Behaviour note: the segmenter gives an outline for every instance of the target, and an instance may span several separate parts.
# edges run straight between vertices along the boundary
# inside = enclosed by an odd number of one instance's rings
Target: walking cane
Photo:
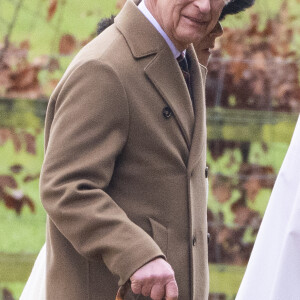
[[[119,288],[116,296],[115,300],[124,300],[127,293],[130,289],[130,283],[131,285],[130,281],[127,281],[126,283]]]

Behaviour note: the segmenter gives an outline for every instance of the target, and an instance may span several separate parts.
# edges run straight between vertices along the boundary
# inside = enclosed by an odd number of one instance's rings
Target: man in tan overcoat
[[[69,67],[50,98],[45,125],[45,157],[40,180],[41,199],[48,214],[47,229],[47,265],[46,288],[47,300],[113,300],[119,286],[131,280],[132,293],[125,299],[169,299],[195,300],[208,299],[207,227],[206,212],[206,138],[204,88],[206,69],[199,64],[191,43],[198,41],[213,29],[224,6],[224,0],[146,0],[141,2],[128,0],[112,25],[81,50]],[[176,60],[177,56],[187,56],[188,62],[189,83],[185,78]]]

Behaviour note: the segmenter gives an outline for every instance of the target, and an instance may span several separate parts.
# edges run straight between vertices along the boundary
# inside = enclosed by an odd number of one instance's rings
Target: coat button
[[[165,109],[164,107],[162,113],[165,119],[169,119],[173,114],[173,113],[170,107],[166,106]]]
[[[192,245],[195,246],[196,244],[196,237],[194,236],[192,240]]]
[[[208,178],[208,167],[206,167],[205,170],[205,178]]]
[[[207,241],[209,245],[211,235],[209,234],[211,233],[207,233]]]

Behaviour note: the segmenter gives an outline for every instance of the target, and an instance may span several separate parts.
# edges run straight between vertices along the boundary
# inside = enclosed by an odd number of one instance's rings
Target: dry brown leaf
[[[32,134],[25,132],[23,133],[26,146],[26,151],[31,154],[36,154],[36,141],[35,137]]]
[[[6,68],[2,68],[0,71],[0,86],[3,91],[1,91],[5,94],[8,88],[9,89],[12,85],[13,83],[11,79],[11,71],[7,66]]]
[[[28,51],[30,48],[30,41],[28,40],[24,40],[22,41],[21,41],[20,45],[20,49],[22,49]]]
[[[246,191],[247,196],[251,201],[255,201],[255,199],[257,195],[261,188],[261,186],[259,178],[256,176],[249,176],[249,177],[244,184],[243,187]]]
[[[6,143],[9,139],[11,137],[11,133],[10,129],[6,128],[0,128],[0,145],[2,145]]]
[[[48,8],[47,21],[50,22],[50,21],[53,17],[55,14],[57,10],[57,6],[58,2],[57,0],[50,0],[49,6]]]
[[[29,196],[24,195],[22,191],[18,190],[16,190],[11,194],[7,193],[4,189],[0,187],[0,196],[3,200],[6,207],[13,210],[19,215],[20,215],[22,208],[26,205],[30,207],[31,212],[35,212],[35,206],[33,200],[28,197]]]
[[[13,82],[11,89],[15,91],[26,88],[38,82],[38,76],[39,68],[30,66],[27,66],[27,67],[21,70],[19,70],[11,74],[11,78]]]
[[[10,187],[8,188],[16,189],[17,187],[17,183],[13,177],[9,175],[0,175],[0,187]]]
[[[239,83],[243,76],[245,71],[248,69],[248,64],[242,61],[234,61],[229,64],[229,71],[233,76],[234,83],[237,84]]]
[[[32,175],[27,175],[23,180],[23,182],[26,182],[24,183],[32,181],[39,179],[40,175],[39,172],[38,174]]]
[[[286,7],[287,3],[285,0],[282,7],[282,10],[279,15],[271,19],[266,23],[265,27],[260,30],[260,20],[259,15],[252,15],[250,25],[244,29],[226,28],[220,43],[222,51],[233,58],[233,60],[222,61],[222,56],[219,50],[214,53],[210,62],[207,82],[210,83],[207,88],[207,102],[208,106],[215,105],[215,99],[209,97],[217,97],[215,90],[220,84],[220,80],[224,80],[222,87],[223,88],[221,98],[218,102],[220,106],[232,108],[230,99],[235,98],[234,108],[258,110],[296,111],[300,111],[300,97],[299,70],[298,57],[296,52],[291,50],[292,43],[296,30],[292,25],[290,16]],[[290,60],[295,58],[295,64],[286,61],[287,57]]]
[[[230,186],[222,185],[224,186],[216,186],[213,190],[213,194],[216,199],[219,203],[224,203],[228,201],[231,197],[231,191]]]
[[[66,34],[61,37],[59,45],[59,53],[62,55],[70,55],[75,50],[76,46],[76,40],[74,36],[69,34]]]
[[[11,130],[11,138],[13,142],[14,146],[16,152],[19,152],[21,150],[22,144],[21,140],[18,134],[13,130]]]

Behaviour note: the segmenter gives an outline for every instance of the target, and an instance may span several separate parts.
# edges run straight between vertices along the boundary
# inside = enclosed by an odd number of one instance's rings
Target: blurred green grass
[[[224,293],[229,297],[233,299],[237,292],[241,282],[243,275],[245,271],[245,267],[241,266],[236,266],[217,264],[209,264],[210,276],[210,293]]]

